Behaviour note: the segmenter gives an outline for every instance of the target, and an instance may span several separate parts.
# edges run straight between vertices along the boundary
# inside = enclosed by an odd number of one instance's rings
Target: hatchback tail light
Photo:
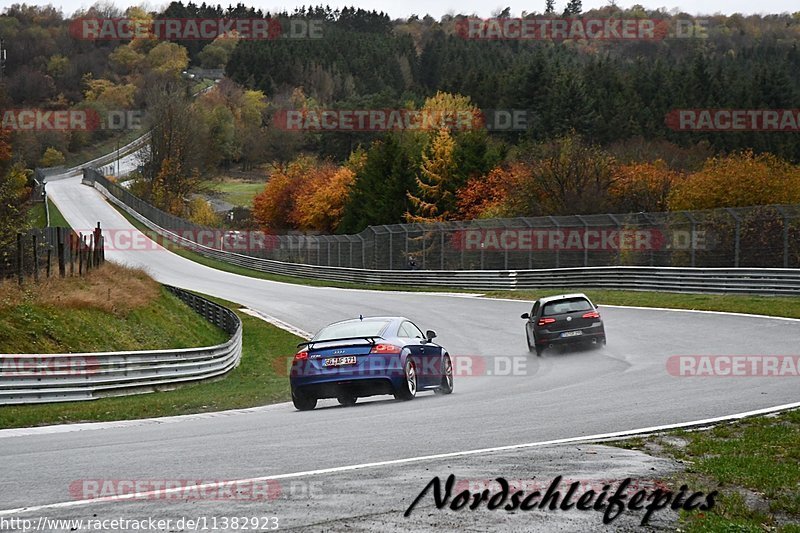
[[[401,352],[401,348],[397,346],[389,344],[376,344],[371,348],[370,353],[377,354],[398,354]]]
[[[600,317],[599,313],[596,311],[591,311],[582,315],[582,318],[589,319],[599,319]]]
[[[308,360],[308,350],[304,348],[296,353],[294,357],[294,361]]]
[[[540,318],[538,322],[538,326],[543,326],[552,323],[556,322],[556,319],[552,318]]]

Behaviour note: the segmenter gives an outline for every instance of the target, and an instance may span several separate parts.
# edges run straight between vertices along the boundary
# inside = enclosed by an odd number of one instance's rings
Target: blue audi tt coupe
[[[432,390],[440,394],[450,394],[453,390],[453,368],[451,358],[445,349],[434,342],[435,332],[428,330],[425,335],[412,321],[402,317],[362,317],[331,324],[320,330],[310,341],[298,345],[299,350],[292,361],[290,380],[293,403],[298,410],[312,410],[320,398],[336,398],[344,406],[354,405],[359,397],[392,393],[399,400],[412,400],[419,391]]]

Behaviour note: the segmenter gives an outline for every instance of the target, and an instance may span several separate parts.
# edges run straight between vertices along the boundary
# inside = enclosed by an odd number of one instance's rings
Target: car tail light
[[[540,318],[538,322],[539,327],[540,326],[544,326],[544,325],[556,322],[557,321],[553,318]]]
[[[591,311],[582,315],[582,318],[589,319],[599,319],[600,317],[599,313],[596,311]]]
[[[371,348],[370,353],[379,354],[398,354],[401,352],[401,348],[397,346],[389,344],[376,344]]]
[[[308,353],[307,349],[302,349],[296,353],[294,357],[294,361],[308,360]]]

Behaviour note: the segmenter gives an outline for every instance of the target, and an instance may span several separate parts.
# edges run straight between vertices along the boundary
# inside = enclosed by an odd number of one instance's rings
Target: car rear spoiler
[[[365,340],[371,344],[371,345],[375,345],[376,343],[375,339],[383,339],[383,337],[379,335],[372,336],[360,336],[343,338],[329,339],[313,341],[309,341],[297,344],[297,349],[306,346],[310,346],[313,344],[320,343],[335,342],[353,340]]]

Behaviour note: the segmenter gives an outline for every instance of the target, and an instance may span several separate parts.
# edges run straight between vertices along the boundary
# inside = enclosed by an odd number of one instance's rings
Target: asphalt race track
[[[678,378],[666,372],[666,359],[672,355],[700,354],[719,355],[795,354],[800,343],[800,322],[734,315],[606,307],[601,306],[609,341],[604,349],[546,353],[542,359],[528,354],[520,314],[529,310],[529,303],[486,299],[462,295],[380,292],[310,287],[253,279],[206,268],[155,246],[147,251],[107,251],[107,259],[147,268],[156,280],[234,301],[310,332],[332,321],[362,315],[405,315],[424,329],[435,329],[440,342],[456,357],[474,356],[472,375],[456,375],[454,394],[442,398],[425,392],[411,402],[397,402],[386,396],[360,400],[354,408],[342,408],[334,401],[323,401],[315,411],[298,413],[290,404],[159,422],[138,422],[84,430],[11,436],[0,433],[0,459],[4,465],[0,483],[0,511],[32,506],[47,506],[31,515],[58,516],[58,508],[47,505],[73,501],[68,488],[73,481],[84,479],[194,479],[237,480],[599,434],[710,418],[800,401],[795,378]],[[48,193],[75,230],[91,230],[99,220],[105,231],[137,231],[94,190],[81,184],[78,177],[48,183]],[[483,466],[484,478],[505,474],[506,454],[483,453],[458,459],[426,460],[421,478],[446,474],[446,468]],[[73,516],[124,510],[146,515],[186,514],[187,504],[151,501],[68,507]],[[346,503],[327,509],[330,520],[378,512],[374,488],[352,491]],[[286,527],[315,523],[314,508],[303,498],[284,503],[283,514],[292,517]],[[393,468],[378,466],[357,471],[355,478],[387,480],[409,468],[402,463]],[[193,507],[211,513],[265,514],[240,503],[230,507],[220,502]],[[469,515],[462,524],[449,515],[451,529],[469,529]],[[422,487],[419,483],[396,498],[413,499]],[[505,361],[518,363],[516,375],[507,375]],[[388,525],[372,522],[363,529],[381,529]],[[340,523],[326,522],[335,529]]]

